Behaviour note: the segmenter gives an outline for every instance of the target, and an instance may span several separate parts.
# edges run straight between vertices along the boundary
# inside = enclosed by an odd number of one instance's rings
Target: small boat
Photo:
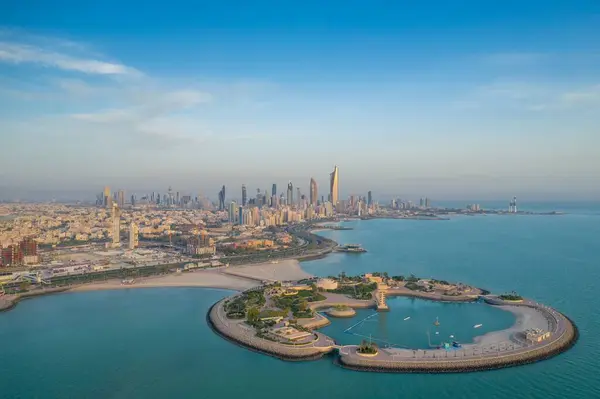
[[[462,346],[461,344],[456,341],[453,341],[452,344],[453,347],[456,348],[461,348]]]
[[[409,320],[411,317],[407,317],[402,320],[406,321]]]
[[[434,333],[437,335],[439,335],[439,332],[437,331]]]
[[[450,335],[449,338],[454,338],[454,335]]]
[[[435,326],[439,326],[440,324],[438,317],[436,317],[436,321],[434,323]]]
[[[483,324],[477,324],[472,328],[478,328],[482,327]]]

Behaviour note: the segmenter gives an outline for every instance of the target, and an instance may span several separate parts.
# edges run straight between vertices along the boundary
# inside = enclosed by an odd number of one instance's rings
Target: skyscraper
[[[302,205],[301,204],[301,192],[299,187],[297,187],[297,191],[296,200],[298,206]]]
[[[121,211],[117,204],[113,204],[112,209],[112,247],[116,247],[120,246],[120,223]]]
[[[339,172],[337,166],[335,166],[333,171],[330,175],[330,199],[333,205],[335,206],[339,201]]]
[[[131,250],[135,249],[138,245],[138,234],[139,230],[137,224],[133,222],[131,222],[129,230],[129,249]]]
[[[237,205],[235,201],[233,201],[230,203],[229,210],[229,222],[233,224],[234,223],[235,223],[236,218],[236,214],[238,210],[238,209]]]
[[[309,200],[310,198],[310,203],[314,206],[318,205],[317,204],[318,193],[318,189],[316,181],[312,178],[311,177],[310,184],[310,195]]]
[[[125,200],[125,193],[123,190],[119,190],[118,192],[117,199],[117,203],[120,208],[124,208]]]
[[[222,188],[219,192],[219,210],[225,210],[225,188],[224,184]]]
[[[293,186],[291,180],[288,184],[287,191],[287,205],[291,206],[293,203]]]
[[[111,197],[110,192],[110,188],[109,186],[105,186],[103,194],[103,206],[108,209],[110,201]]]
[[[274,184],[272,186],[272,196],[276,196],[277,194],[277,186],[278,185]]]
[[[367,200],[367,205],[370,207],[372,204],[372,192],[370,191],[368,191]]]
[[[246,206],[247,204],[247,192],[246,187],[243,183],[242,188],[242,206]]]

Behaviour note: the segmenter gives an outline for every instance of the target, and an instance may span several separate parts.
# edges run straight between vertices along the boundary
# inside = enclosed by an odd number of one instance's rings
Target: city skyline
[[[162,7],[145,3],[129,4],[117,20],[113,12],[118,3],[104,2],[96,8],[64,8],[42,3],[34,8],[18,5],[0,16],[0,140],[10,150],[0,158],[0,195],[2,199],[52,197],[59,193],[89,193],[75,196],[80,200],[107,184],[130,192],[176,186],[180,191],[214,193],[224,184],[237,192],[242,184],[263,189],[265,184],[294,182],[307,194],[306,181],[313,175],[323,191],[329,185],[323,173],[334,164],[343,165],[344,184],[339,197],[368,190],[385,195],[430,196],[436,198],[503,198],[514,195],[525,198],[596,199],[600,197],[600,159],[597,154],[600,104],[600,60],[595,47],[600,38],[597,2],[509,2],[498,8],[472,1],[465,12],[438,0],[435,4],[372,4],[354,8],[337,1],[295,9],[291,20],[288,7],[256,3],[256,16],[217,3],[208,8]],[[143,6],[146,18],[131,18],[134,8]]]

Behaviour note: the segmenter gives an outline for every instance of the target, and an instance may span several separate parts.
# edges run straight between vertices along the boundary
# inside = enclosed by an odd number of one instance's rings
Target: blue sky
[[[405,197],[428,196],[441,199],[494,198],[600,198],[600,4],[596,1],[491,1],[197,2],[79,2],[8,1],[0,14],[0,139],[5,150],[0,158],[0,185],[5,193],[37,190],[93,193],[105,185],[130,191],[164,190],[170,185],[183,192],[214,194],[223,183],[236,193],[243,182],[251,191],[291,180],[306,193],[311,175],[324,192],[332,165],[339,165],[342,194],[375,193]]]

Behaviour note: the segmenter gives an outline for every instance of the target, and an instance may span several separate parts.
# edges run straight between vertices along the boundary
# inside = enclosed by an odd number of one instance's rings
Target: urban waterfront
[[[597,208],[560,216],[495,216],[455,217],[448,221],[380,220],[346,222],[353,230],[325,231],[321,234],[340,243],[359,243],[369,251],[362,255],[333,254],[323,259],[302,263],[304,270],[320,276],[335,275],[343,271],[350,275],[377,271],[466,282],[498,293],[515,290],[521,295],[538,300],[570,316],[580,329],[581,339],[573,349],[553,359],[527,366],[481,373],[442,375],[420,375],[353,373],[335,366],[329,361],[287,363],[237,347],[213,334],[205,323],[206,309],[229,292],[203,289],[142,289],[64,294],[24,301],[13,311],[0,315],[0,340],[20,343],[6,348],[0,372],[13,378],[2,384],[2,397],[191,397],[195,396],[233,398],[253,392],[263,397],[342,397],[347,398],[448,397],[581,398],[599,396],[600,387],[594,371],[600,364],[600,349],[595,339],[600,332],[594,282],[600,279],[600,257],[595,249],[600,230],[600,214]],[[478,305],[450,305],[442,320],[453,316],[452,306]],[[360,314],[353,319],[335,322],[360,321]]]

